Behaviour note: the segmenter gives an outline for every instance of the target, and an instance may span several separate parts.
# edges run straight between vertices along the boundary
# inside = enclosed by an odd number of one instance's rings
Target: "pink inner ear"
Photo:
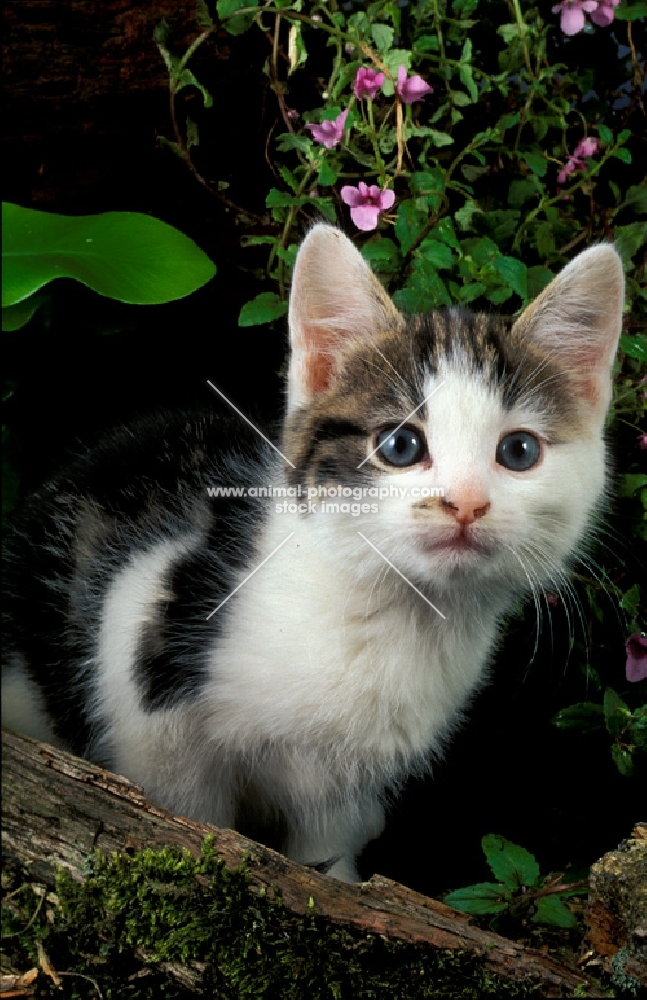
[[[303,348],[302,361],[305,385],[307,391],[310,396],[314,396],[328,388],[333,378],[336,367],[336,356],[335,348],[339,342],[339,332],[330,330],[324,326],[308,325],[303,328]]]

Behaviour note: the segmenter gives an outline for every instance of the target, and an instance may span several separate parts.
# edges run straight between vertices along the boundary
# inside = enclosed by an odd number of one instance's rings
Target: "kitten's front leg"
[[[329,875],[346,882],[360,882],[355,862],[363,847],[382,832],[385,822],[384,809],[376,797],[359,803],[353,801],[342,807],[330,807],[314,826],[307,827],[302,821],[289,833],[285,847],[285,852],[289,858],[305,865],[322,865],[333,862],[326,870]]]

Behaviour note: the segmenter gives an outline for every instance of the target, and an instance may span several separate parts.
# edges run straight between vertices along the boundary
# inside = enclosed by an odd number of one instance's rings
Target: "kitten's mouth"
[[[426,552],[435,553],[471,553],[485,555],[491,551],[491,546],[483,541],[478,540],[464,532],[461,532],[451,537],[439,539],[423,539],[423,547]]]

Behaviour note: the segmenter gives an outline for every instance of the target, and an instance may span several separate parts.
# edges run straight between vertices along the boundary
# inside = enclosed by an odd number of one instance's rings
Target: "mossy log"
[[[647,987],[647,824],[637,824],[630,837],[616,850],[606,854],[592,866],[588,907],[586,917],[588,928],[588,939],[592,952],[590,965],[600,964],[610,972],[619,972],[632,977]]]
[[[163,851],[167,845],[190,852],[193,858],[200,857],[206,837],[211,836],[211,849],[224,865],[222,871],[244,870],[245,884],[253,899],[276,902],[287,921],[301,921],[316,914],[318,928],[351,935],[355,942],[365,939],[408,949],[420,963],[429,957],[447,969],[448,961],[467,992],[422,992],[410,995],[441,996],[509,995],[559,997],[577,995],[606,996],[583,973],[561,965],[552,958],[472,925],[465,915],[377,875],[363,885],[347,885],[296,863],[234,832],[215,828],[171,814],[147,801],[141,789],[128,780],[46,745],[3,731],[2,834],[3,865],[20,869],[31,883],[41,884],[46,892],[60,891],[60,871],[66,872],[68,884],[81,885],[88,876],[88,861],[97,849],[115,860],[113,852],[126,861],[140,851]],[[208,963],[189,960],[165,963],[164,968],[186,991],[202,992]]]

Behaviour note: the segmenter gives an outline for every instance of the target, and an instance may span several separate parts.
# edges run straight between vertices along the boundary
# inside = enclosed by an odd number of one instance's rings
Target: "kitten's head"
[[[580,542],[603,495],[605,475],[604,422],[611,395],[611,369],[621,327],[624,287],[621,263],[612,245],[600,245],[583,252],[563,270],[512,326],[495,317],[454,309],[406,319],[400,315],[352,243],[338,229],[319,224],[307,235],[296,260],[289,315],[292,353],[288,379],[288,410],[283,449],[296,466],[292,482],[328,488],[342,485],[355,491],[351,501],[366,505],[356,517],[312,514],[343,556],[345,537],[356,553],[358,531],[414,583],[450,590],[467,577],[474,585],[514,587],[543,582],[557,586],[565,563]],[[381,558],[365,544],[367,572]]]

